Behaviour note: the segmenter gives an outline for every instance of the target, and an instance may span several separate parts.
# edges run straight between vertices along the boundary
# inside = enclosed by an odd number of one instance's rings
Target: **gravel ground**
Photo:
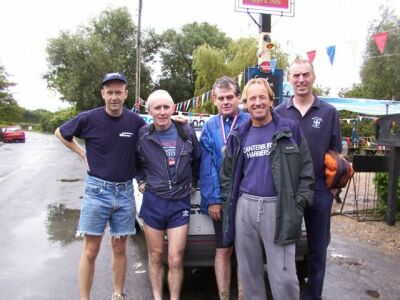
[[[373,246],[389,254],[396,255],[400,255],[400,221],[396,222],[396,226],[389,226],[382,220],[384,216],[378,216],[368,212],[377,205],[377,193],[373,181],[374,173],[356,173],[350,184],[347,197],[345,198],[346,189],[343,189],[340,195],[345,204],[343,207],[343,214],[339,214],[342,206],[334,200],[332,209],[331,230],[332,234],[342,235]]]
[[[352,238],[358,241],[366,243],[383,251],[388,254],[396,255],[400,255],[400,222],[396,222],[396,226],[389,226],[383,221],[357,221],[356,218],[343,215],[333,215],[331,221],[331,230],[332,234],[344,235],[347,237]]]

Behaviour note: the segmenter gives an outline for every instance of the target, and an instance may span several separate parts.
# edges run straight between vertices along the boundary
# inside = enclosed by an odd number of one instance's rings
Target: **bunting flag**
[[[201,105],[203,105],[204,104],[205,94],[202,94],[201,99]]]
[[[384,54],[384,51],[387,40],[388,34],[388,32],[379,32],[381,33],[377,33],[372,36],[377,47],[378,48],[381,55]]]
[[[277,59],[271,59],[270,62],[271,71],[272,75],[274,75],[277,63]]]
[[[194,98],[196,99],[195,102],[195,108],[197,109],[199,106],[199,97]]]
[[[334,58],[335,54],[335,50],[336,46],[335,45],[331,45],[333,46],[330,46],[326,48],[327,50],[327,52],[331,65],[333,65]]]
[[[238,76],[238,83],[240,87],[242,85],[243,73],[242,71]]]
[[[316,55],[316,50],[311,50],[313,51],[308,51],[307,54],[308,59],[312,64],[314,60]]]

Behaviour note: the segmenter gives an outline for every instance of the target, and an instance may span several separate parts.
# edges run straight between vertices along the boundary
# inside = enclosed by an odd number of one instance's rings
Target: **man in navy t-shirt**
[[[126,247],[127,236],[135,234],[135,204],[132,181],[135,175],[136,163],[136,149],[139,128],[145,124],[144,120],[137,114],[122,107],[128,95],[126,78],[123,74],[116,72],[107,74],[103,77],[101,95],[105,102],[105,106],[81,113],[76,117],[57,128],[55,134],[68,148],[79,155],[86,162],[88,170],[85,179],[84,193],[77,234],[84,237],[84,243],[79,267],[81,299],[90,299],[90,292],[94,275],[95,263],[106,225],[109,223],[111,235],[112,255],[113,255],[112,264],[114,288],[113,300],[124,300],[123,288],[127,262]],[[85,142],[85,149],[78,144],[73,137],[82,138]]]
[[[310,61],[302,59],[296,59],[291,65],[289,71],[289,78],[294,90],[294,95],[286,102],[278,106],[274,111],[284,117],[294,120],[298,122],[307,140],[311,155],[314,167],[315,183],[315,193],[313,201],[313,205],[305,209],[304,217],[306,226],[309,251],[309,276],[301,299],[321,299],[326,263],[327,248],[330,240],[330,218],[333,199],[333,193],[325,186],[325,172],[324,157],[326,152],[331,148],[335,149],[341,152],[342,148],[339,116],[337,110],[331,105],[322,101],[316,96],[314,96],[312,90],[315,79],[315,75],[312,63]]]

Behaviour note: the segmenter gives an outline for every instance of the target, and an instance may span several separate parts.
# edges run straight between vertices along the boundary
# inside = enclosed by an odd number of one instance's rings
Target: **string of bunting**
[[[383,55],[388,56],[389,56],[389,54],[385,54],[385,49],[387,41],[389,36],[389,32],[393,31],[394,30],[391,30],[387,31],[376,33],[372,35],[372,39],[373,39],[375,44],[378,49],[381,56]],[[336,45],[331,45],[327,47],[326,48],[326,53],[328,56],[331,65],[333,65],[336,51]],[[307,58],[312,62],[313,62],[316,56],[317,52],[317,50],[311,50],[306,52]]]
[[[363,119],[366,120],[372,120],[374,122],[378,119],[377,117],[365,116],[359,116],[355,118],[340,118],[341,122],[346,122],[348,124],[354,123],[358,123],[362,121]]]
[[[196,109],[202,105],[203,105],[208,102],[212,101],[212,90],[209,90],[204,93],[198,96],[193,97],[193,98],[176,103],[175,104],[174,111],[177,112],[185,112],[183,113],[189,112],[190,109]],[[234,79],[238,82],[240,86],[242,85],[243,73],[243,72],[234,77]]]

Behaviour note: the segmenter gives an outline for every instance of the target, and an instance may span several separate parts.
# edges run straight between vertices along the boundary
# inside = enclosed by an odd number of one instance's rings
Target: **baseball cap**
[[[127,81],[125,76],[124,75],[124,74],[117,72],[112,72],[114,73],[109,73],[105,74],[102,81],[102,85],[103,85],[110,81],[114,80],[118,80],[124,82],[126,85],[127,83]]]

